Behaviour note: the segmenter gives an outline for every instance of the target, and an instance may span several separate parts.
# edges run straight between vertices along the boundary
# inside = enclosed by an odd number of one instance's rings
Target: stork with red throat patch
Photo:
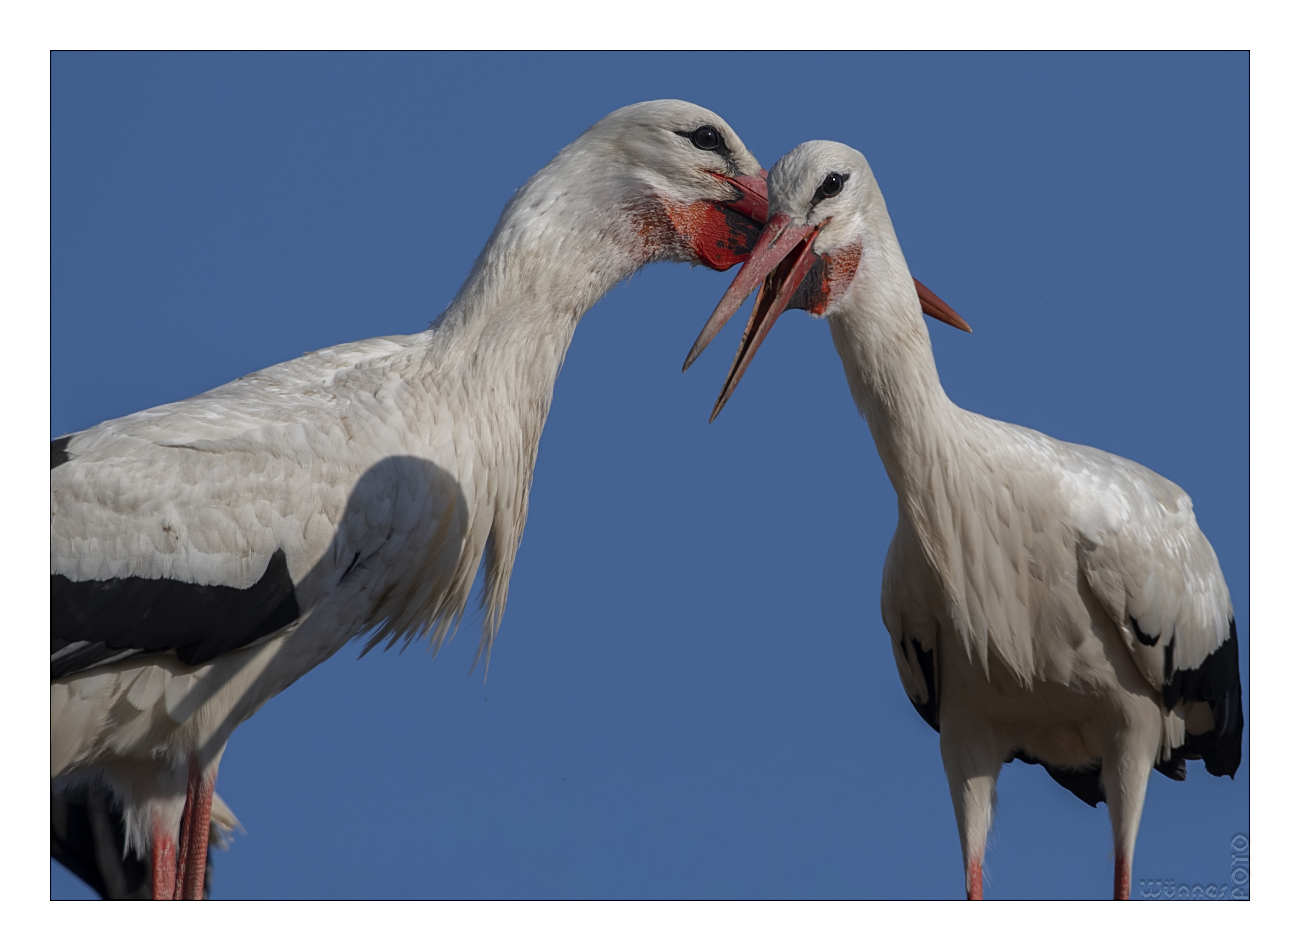
[[[1129,898],[1135,843],[1151,770],[1181,781],[1187,760],[1202,759],[1212,776],[1233,775],[1241,761],[1243,718],[1237,635],[1231,599],[1214,550],[1197,525],[1190,498],[1174,483],[1127,459],[968,412],[950,402],[939,381],[923,312],[966,331],[966,322],[912,280],[878,185],[863,155],[848,146],[826,141],[804,143],[775,163],[769,179],[770,217],[754,251],[714,312],[688,358],[688,366],[756,287],[757,302],[712,417],[725,405],[774,322],[784,310],[797,307],[826,318],[856,405],[867,421],[898,498],[899,523],[885,560],[881,611],[903,687],[918,713],[937,731],[961,840],[968,898],[982,898],[984,853],[1000,768],[1014,759],[1044,766],[1051,777],[1091,806],[1106,801],[1114,834],[1114,898]]]
[[[689,102],[666,100],[628,105],[596,123],[515,191],[454,301],[425,330],[326,347],[195,396],[62,436],[51,444],[51,785],[55,815],[101,815],[122,826],[96,839],[85,822],[53,822],[52,850],[65,864],[116,897],[128,892],[105,884],[128,878],[103,865],[128,857],[150,873],[146,893],[159,900],[202,896],[211,826],[235,823],[214,792],[219,764],[233,730],[275,696],[358,636],[372,646],[427,638],[435,651],[463,617],[480,568],[485,612],[479,653],[487,659],[503,615],[513,563],[526,521],[533,471],[558,372],[581,318],[609,289],[653,262],[674,261],[725,269],[743,260],[767,217],[763,169],[719,115]]]

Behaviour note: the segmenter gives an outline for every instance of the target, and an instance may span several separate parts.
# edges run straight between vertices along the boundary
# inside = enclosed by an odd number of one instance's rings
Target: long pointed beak
[[[771,218],[756,242],[754,248],[705,325],[684,362],[683,372],[688,369],[754,290],[762,284],[729,374],[710,417],[711,423],[724,407],[777,318],[786,310],[804,278],[818,259],[812,247],[818,233],[831,219],[827,219],[814,226],[793,224],[791,216],[783,213]],[[913,279],[923,313],[966,332],[972,329],[952,308],[920,282]]]
[[[770,219],[749,257],[708,320],[686,360],[683,370],[687,369],[733,315],[753,290],[762,285],[731,370],[710,418],[710,422],[716,417],[735,389],[757,350],[780,314],[784,311],[803,278],[816,260],[811,246],[825,221],[816,226],[794,225],[789,215],[782,214]]]
[[[922,283],[914,278],[914,282],[921,304],[921,308],[923,313],[933,318],[969,333],[972,329],[967,322],[963,319],[950,307]]]
[[[683,365],[683,373],[687,370],[730,319],[749,295],[766,277],[803,236],[787,232],[791,219],[789,215],[779,215],[768,223],[756,242],[754,248],[708,320],[691,349]]]

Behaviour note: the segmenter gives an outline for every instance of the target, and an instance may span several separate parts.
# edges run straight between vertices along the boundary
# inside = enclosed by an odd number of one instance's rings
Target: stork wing
[[[52,587],[51,674],[56,678],[135,654],[173,651],[184,664],[197,665],[285,628],[374,561],[380,549],[409,549],[413,534],[431,535],[417,540],[457,559],[464,533],[464,500],[453,478],[431,462],[404,454],[388,426],[368,425],[378,408],[361,400],[347,406],[331,383],[339,365],[357,370],[357,353],[310,355],[185,401],[115,420],[52,444]],[[423,583],[447,586],[447,566],[439,565]],[[381,357],[393,347],[369,340],[351,349],[370,347]],[[392,374],[379,367],[380,382]]]
[[[1116,625],[1142,676],[1162,695],[1165,708],[1186,723],[1185,741],[1174,739],[1171,757],[1203,757],[1212,775],[1233,774],[1239,764],[1243,723],[1235,622],[1229,593],[1214,551],[1196,523],[1190,498],[1178,486],[1136,463],[1089,447],[1064,446],[1065,488],[1077,533],[1081,569],[1091,590]]]

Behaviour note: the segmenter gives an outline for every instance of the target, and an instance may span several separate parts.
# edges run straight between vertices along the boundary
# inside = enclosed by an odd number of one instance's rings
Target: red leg
[[[155,820],[152,831],[152,899],[157,900],[172,900],[174,896],[177,870],[176,842],[168,830],[164,829],[161,821]]]
[[[179,840],[158,821],[154,822],[152,856],[152,896],[155,900],[202,899],[206,869],[211,811],[215,774],[210,781],[204,781],[196,759],[192,757],[180,830]]]
[[[193,763],[191,759],[191,777],[187,791],[182,817],[178,842],[178,850],[175,859],[176,872],[174,878],[172,899],[177,900],[184,899],[187,858],[194,812],[193,791],[194,786],[193,777]]]
[[[210,781],[205,782],[196,764],[192,760],[189,788],[187,792],[187,812],[193,806],[187,845],[183,846],[186,851],[181,863],[183,871],[183,893],[179,896],[186,900],[202,900],[206,870],[212,800],[215,781],[215,774]]]
[[[1114,870],[1114,900],[1130,900],[1131,872],[1129,862],[1126,857],[1117,854]]]
[[[976,860],[972,860],[969,864],[967,871],[967,900],[982,900],[983,896],[982,891],[982,865],[980,861]]]

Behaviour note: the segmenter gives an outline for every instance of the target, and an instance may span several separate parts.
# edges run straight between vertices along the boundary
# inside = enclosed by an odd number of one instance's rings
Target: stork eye
[[[694,130],[690,135],[691,142],[696,148],[706,151],[717,151],[722,144],[722,136],[713,126],[705,125]]]
[[[815,191],[810,207],[814,206],[825,198],[834,196],[840,193],[849,177],[847,173],[832,172],[828,174]]]

